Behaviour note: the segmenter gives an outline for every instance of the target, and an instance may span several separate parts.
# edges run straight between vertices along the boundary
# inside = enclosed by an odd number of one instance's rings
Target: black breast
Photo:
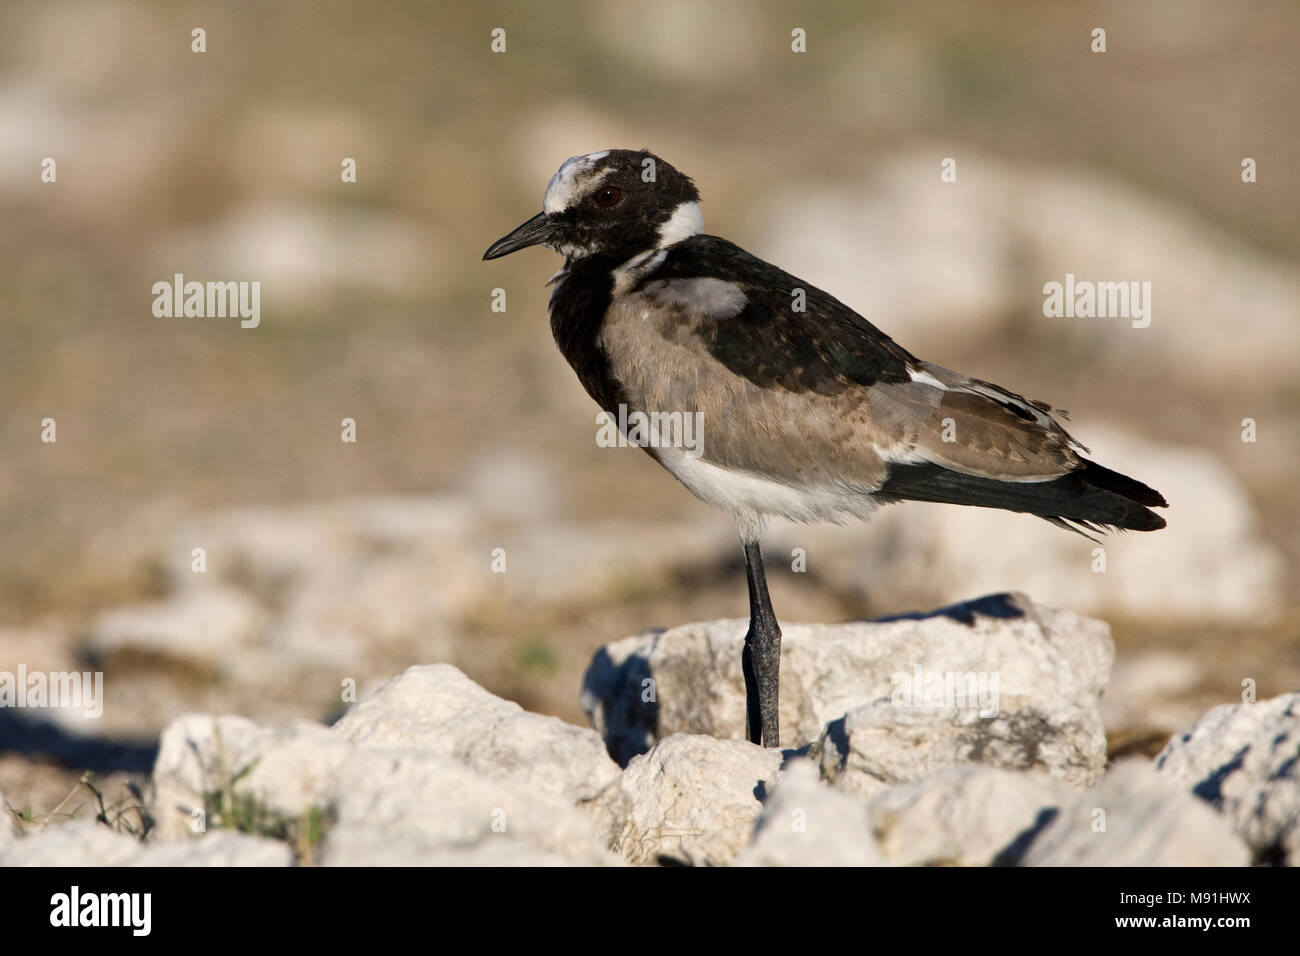
[[[572,265],[553,293],[549,306],[551,330],[557,345],[587,391],[602,409],[616,416],[618,405],[625,401],[621,388],[611,375],[607,359],[599,344],[599,338],[612,297],[613,279],[611,274],[612,264],[595,258],[581,260]]]

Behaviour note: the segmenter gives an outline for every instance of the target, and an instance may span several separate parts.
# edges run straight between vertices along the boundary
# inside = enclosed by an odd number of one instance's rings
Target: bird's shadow
[[[618,665],[610,656],[606,647],[601,647],[594,656],[583,678],[583,704],[589,715],[597,700],[608,710],[603,716],[606,749],[612,759],[623,768],[635,756],[648,751],[653,742],[660,738],[660,712],[657,686],[650,668],[648,657],[637,654]],[[656,638],[665,629],[655,629]],[[623,728],[625,732],[619,733],[611,728]]]
[[[1018,602],[1016,596],[1009,592],[1000,592],[969,600],[926,612],[908,612],[861,620],[879,623],[886,623],[903,620],[924,620],[942,617],[946,617],[967,626],[973,626],[977,617],[986,617],[998,619],[1015,619],[1025,617],[1027,612]]]
[[[73,733],[48,720],[39,719],[11,709],[0,709],[0,754],[15,753],[29,758],[50,760],[65,767],[101,773],[123,772],[148,774],[152,772],[159,748],[159,740],[119,740],[106,735]]]

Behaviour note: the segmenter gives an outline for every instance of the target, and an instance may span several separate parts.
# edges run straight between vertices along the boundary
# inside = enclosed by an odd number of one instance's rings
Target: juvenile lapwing
[[[961,504],[1028,513],[1083,534],[1111,529],[1158,530],[1166,525],[1148,506],[1168,506],[1158,491],[1079,455],[1087,450],[1062,428],[1049,405],[918,359],[837,299],[719,237],[703,234],[698,192],[692,180],[649,152],[611,149],[571,158],[551,178],[539,213],[490,246],[483,259],[494,259],[533,245],[546,245],[566,255],[548,306],[553,337],[590,396],[615,420],[625,422],[630,414],[699,413],[703,440],[691,450],[654,439],[638,443],[696,496],[729,512],[737,524],[747,565],[751,617],[743,653],[749,740],[779,747],[778,682],[781,633],[768,595],[758,538],[768,515],[804,522],[835,522],[868,517],[879,504],[908,500]]]

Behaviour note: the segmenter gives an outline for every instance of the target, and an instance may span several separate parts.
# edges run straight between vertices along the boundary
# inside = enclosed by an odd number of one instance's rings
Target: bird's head
[[[529,246],[546,245],[574,260],[595,256],[624,261],[646,251],[665,247],[699,232],[702,226],[698,192],[691,179],[646,150],[606,150],[567,159],[551,179],[546,191],[541,212],[493,244],[482,258],[494,259]]]

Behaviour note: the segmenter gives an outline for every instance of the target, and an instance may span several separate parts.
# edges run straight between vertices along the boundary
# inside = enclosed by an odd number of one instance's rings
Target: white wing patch
[[[949,390],[949,386],[922,369],[913,368],[909,366],[908,371],[910,377],[913,382],[929,385],[936,387],[942,390]]]
[[[694,313],[721,320],[733,319],[745,309],[748,300],[742,288],[736,284],[725,280],[709,277],[700,278],[653,280],[645,285],[644,294],[656,307],[677,306]]]
[[[871,448],[884,464],[919,464],[931,461],[913,447],[901,442],[897,442],[888,446],[872,443]]]

